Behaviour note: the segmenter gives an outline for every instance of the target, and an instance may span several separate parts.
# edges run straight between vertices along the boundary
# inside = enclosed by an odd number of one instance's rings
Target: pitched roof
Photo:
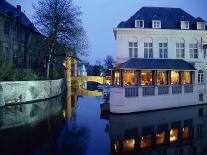
[[[158,7],[157,7],[143,7],[139,10],[131,17],[126,21],[123,21],[116,27],[121,28],[134,28],[135,26],[134,22],[136,21],[134,20],[139,20],[140,16],[143,20],[144,18],[144,28],[152,28],[152,20],[158,19],[161,20],[161,28],[164,29],[180,29],[180,21],[188,21],[189,23],[189,29],[192,30],[196,30],[196,24],[197,20],[201,21],[206,22],[206,21],[199,17],[197,18],[194,17],[183,10],[179,8]]]
[[[127,61],[119,65],[117,68],[122,69],[142,70],[195,70],[194,66],[190,63],[185,61],[182,59],[152,59],[136,58],[132,58]]]
[[[40,32],[37,29],[24,13],[15,7],[10,4],[5,0],[0,0],[0,14],[6,15],[7,16],[11,16],[9,17],[13,18],[13,20],[17,22],[17,17],[20,17],[21,19],[20,24],[25,25],[23,26],[27,27],[32,30],[38,33]]]

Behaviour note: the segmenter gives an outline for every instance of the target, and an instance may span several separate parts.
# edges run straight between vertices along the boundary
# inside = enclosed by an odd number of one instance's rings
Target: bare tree
[[[47,51],[48,62],[47,63],[47,78],[49,78],[50,68],[50,64],[55,61],[56,61],[58,56],[65,55],[71,55],[75,56],[82,55],[87,55],[86,50],[88,47],[88,42],[84,28],[82,27],[82,23],[80,18],[81,14],[79,7],[73,4],[73,0],[38,0],[38,1],[35,5],[34,3],[35,15],[34,14],[35,23],[39,29],[46,37],[46,41],[48,46]]]
[[[112,56],[107,56],[104,60],[105,73],[106,75],[110,75],[110,69],[114,68],[113,67],[113,63],[112,65],[113,61],[114,61]]]

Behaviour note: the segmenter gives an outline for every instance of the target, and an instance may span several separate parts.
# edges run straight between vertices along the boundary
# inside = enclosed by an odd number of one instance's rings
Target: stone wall
[[[65,83],[63,79],[58,79],[60,80],[56,80],[36,81],[25,81],[5,82],[0,82],[0,106],[1,106],[18,103],[22,103],[31,101],[35,101],[49,98],[60,95],[65,89]],[[2,90],[1,88],[2,86]]]

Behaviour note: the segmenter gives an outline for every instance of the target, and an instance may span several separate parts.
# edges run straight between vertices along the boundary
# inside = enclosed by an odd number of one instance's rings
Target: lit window
[[[176,85],[179,84],[180,80],[179,77],[180,79],[179,75],[180,76],[178,71],[171,71],[171,83],[172,85]]]
[[[170,132],[170,141],[171,143],[174,142],[178,141],[178,129],[171,129]]]
[[[130,85],[136,85],[136,80],[137,82],[136,78],[137,80],[137,75],[135,71],[124,71],[124,84],[125,86]]]
[[[130,151],[134,150],[135,140],[134,139],[130,139],[128,140],[124,140],[123,143],[123,150],[126,151]]]
[[[162,133],[157,133],[156,136],[156,144],[163,144],[165,139],[165,132],[160,132]]]
[[[142,71],[141,74],[141,85],[152,85],[152,72],[148,71]]]
[[[197,30],[205,30],[205,23],[203,22],[197,22]]]
[[[135,20],[135,27],[138,28],[144,28],[144,20]]]
[[[184,72],[183,73],[183,84],[190,84],[192,80],[191,79],[191,73],[186,71]]]
[[[189,127],[184,127],[182,131],[183,131],[182,138],[185,139],[189,138],[190,134],[190,130]]]
[[[158,72],[157,75],[157,85],[166,85],[167,83],[167,73],[165,72]]]
[[[198,44],[196,43],[194,44],[189,44],[190,54],[190,58],[198,58]]]
[[[119,85],[120,83],[120,75],[119,71],[115,71],[114,76],[114,85]]]
[[[185,50],[184,43],[176,43],[176,57],[179,58],[184,58],[185,56]]]
[[[168,47],[167,43],[159,43],[159,58],[168,58]]]
[[[153,20],[152,23],[152,28],[161,28],[161,21],[159,20]]]
[[[189,22],[187,21],[181,21],[181,29],[189,29]]]
[[[198,75],[198,84],[203,84],[203,83],[204,79],[203,81],[204,77],[204,72],[201,70],[199,70]]]
[[[137,42],[129,42],[129,56],[130,58],[135,57],[135,58],[138,57],[138,46]]]
[[[153,58],[153,44],[151,43],[144,43],[144,58]]]
[[[140,147],[141,148],[146,148],[151,146],[151,135],[147,135],[149,136],[144,136],[141,138]]]
[[[118,153],[119,151],[120,144],[119,141],[115,141],[113,145],[114,147],[115,152]]]

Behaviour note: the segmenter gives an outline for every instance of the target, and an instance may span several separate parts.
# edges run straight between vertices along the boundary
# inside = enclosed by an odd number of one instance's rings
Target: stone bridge
[[[76,86],[81,87],[82,85],[83,84],[87,82],[96,82],[100,84],[105,84],[105,77],[99,76],[82,76],[78,77],[72,77],[72,82],[74,86]]]

